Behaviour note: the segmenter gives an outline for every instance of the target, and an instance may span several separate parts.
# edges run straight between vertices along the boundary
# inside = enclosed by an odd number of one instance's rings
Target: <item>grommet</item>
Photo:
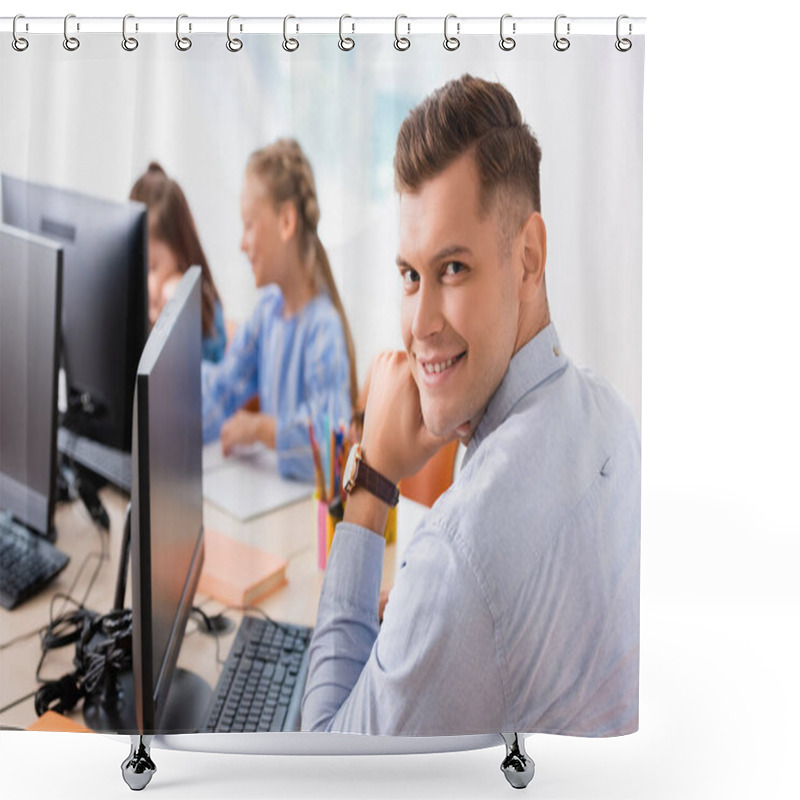
[[[64,36],[63,47],[70,52],[77,50],[80,45],[80,42],[78,38],[68,34],[68,23],[70,19],[76,18],[76,14],[67,14],[64,19]]]
[[[237,52],[241,50],[243,46],[241,39],[232,37],[231,32],[231,25],[232,21],[240,18],[236,15],[232,15],[228,17],[227,26],[227,37],[226,48],[231,52]]]
[[[504,34],[504,28],[505,20],[512,18],[512,14],[504,14],[500,20],[500,38],[499,47],[506,52],[513,50],[517,44],[515,39]],[[512,32],[516,32],[515,27],[515,23],[512,23]]]
[[[299,41],[295,38],[289,38],[287,34],[288,21],[296,18],[292,15],[288,15],[284,18],[283,31],[283,36],[284,40],[282,44],[283,49],[288,52],[293,52],[297,50],[299,46]]]
[[[448,31],[449,19],[457,19],[456,14],[449,14],[445,17],[444,24],[444,40],[443,45],[445,49],[451,52],[457,50],[460,46],[460,40],[455,36],[449,36]],[[460,32],[460,25],[457,21],[456,26],[456,32]]]
[[[558,30],[559,20],[568,18],[564,14],[560,14],[555,17],[554,26],[554,35],[555,39],[553,47],[560,52],[563,52],[569,49],[571,42],[566,37],[560,36]],[[570,32],[570,23],[567,21],[566,31],[568,36]]]
[[[345,14],[339,18],[339,39],[338,46],[343,51],[349,51],[353,49],[355,45],[355,41],[350,37],[344,37],[343,32],[343,24],[345,19],[352,19],[351,15]],[[354,23],[352,27],[354,33],[355,28]]]
[[[134,15],[128,14],[123,17],[122,28],[122,40],[121,47],[127,51],[131,52],[137,49],[139,44],[138,40],[135,38],[127,35],[127,23],[129,19],[134,19]]]
[[[407,19],[406,15],[400,14],[395,19],[395,24],[394,33],[395,37],[394,46],[398,51],[404,51],[409,49],[411,45],[410,39],[406,37],[399,37],[399,23],[400,19]],[[410,24],[407,23],[408,32],[410,35]]]
[[[18,52],[23,52],[28,48],[29,44],[27,39],[18,35],[17,30],[17,24],[19,19],[25,19],[24,15],[19,14],[19,15],[14,16],[12,26],[12,47]]]
[[[175,45],[177,49],[183,52],[188,51],[192,45],[192,41],[189,37],[181,35],[180,28],[180,23],[182,19],[188,18],[188,14],[179,14],[176,19],[176,40]],[[189,29],[191,32],[191,23]]]

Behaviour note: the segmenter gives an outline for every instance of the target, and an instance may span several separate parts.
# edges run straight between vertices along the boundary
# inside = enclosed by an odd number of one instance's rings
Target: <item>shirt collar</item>
[[[467,447],[464,463],[466,463],[485,438],[503,422],[520,399],[531,390],[539,385],[565,366],[566,358],[562,352],[554,323],[550,323],[512,356],[505,375],[490,400]]]

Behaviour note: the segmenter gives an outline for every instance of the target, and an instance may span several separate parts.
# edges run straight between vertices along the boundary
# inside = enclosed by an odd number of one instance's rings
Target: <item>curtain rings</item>
[[[26,19],[24,15],[19,14],[13,17],[12,32],[12,47],[18,52],[23,52],[28,48],[29,44],[28,40],[25,38],[18,35],[17,28],[18,19]]]
[[[620,24],[623,19],[628,19],[628,15],[621,15],[617,18],[616,25],[616,37],[615,48],[621,52],[626,52],[631,49],[632,43],[630,39],[626,38],[621,38],[620,32],[621,26]],[[632,33],[632,27],[630,23],[628,23],[628,33]]]
[[[127,30],[127,24],[129,19],[134,19],[134,15],[128,14],[123,17],[122,26],[122,40],[121,45],[124,50],[131,52],[137,49],[139,44],[138,39],[135,38],[128,35]]]
[[[227,37],[226,48],[231,52],[237,52],[241,50],[243,46],[241,39],[232,37],[231,32],[231,25],[232,21],[240,18],[236,15],[232,15],[228,17],[227,24]]]
[[[353,19],[349,14],[343,14],[339,20],[339,39],[338,46],[343,51],[349,51],[353,49],[355,45],[354,39],[350,37],[344,37],[343,32],[343,24],[345,19]],[[355,32],[355,24],[352,22],[352,32]]]
[[[80,45],[78,37],[70,36],[68,32],[68,24],[70,19],[76,18],[76,15],[70,13],[65,16],[64,21],[64,36],[63,47],[70,52],[77,50]],[[77,28],[79,31],[79,26]]]
[[[399,51],[404,51],[409,49],[411,45],[410,39],[406,37],[400,37],[399,32],[399,21],[402,19],[407,19],[406,15],[402,14],[395,17],[394,34],[395,38],[394,45],[395,49]],[[407,22],[407,33],[410,33],[410,24]]]
[[[181,35],[180,28],[181,19],[188,19],[188,14],[179,14],[176,19],[176,40],[175,45],[177,49],[183,52],[188,51],[192,45],[192,41],[189,37]],[[189,26],[189,31],[191,31],[191,23]]]
[[[565,37],[559,36],[559,20],[568,18],[564,14],[560,14],[555,17],[554,26],[554,34],[555,40],[553,45],[556,50],[563,52],[569,49],[571,43],[570,40]],[[570,32],[570,23],[567,21],[566,30],[568,36]]]
[[[445,49],[452,52],[456,50],[460,47],[460,40],[455,36],[452,37],[448,35],[448,27],[450,19],[457,19],[456,14],[449,14],[445,17],[444,24],[444,40],[443,45]],[[456,22],[456,34],[460,33],[460,23]]]
[[[288,38],[288,21],[296,19],[293,15],[288,15],[284,18],[283,29],[283,39],[282,46],[285,51],[289,52],[293,52],[297,50],[299,46],[299,41],[295,38]]]
[[[516,40],[512,37],[504,35],[504,28],[505,20],[513,18],[511,14],[503,14],[500,20],[500,38],[499,47],[506,52],[513,50],[516,45]],[[512,23],[512,32],[516,34],[516,27],[515,23]]]

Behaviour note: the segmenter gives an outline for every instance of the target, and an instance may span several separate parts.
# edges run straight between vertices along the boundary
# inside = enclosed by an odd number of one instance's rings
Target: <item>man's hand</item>
[[[409,366],[406,353],[402,351],[382,352],[373,363],[361,445],[365,462],[395,483],[416,473],[438,449],[451,439],[435,437],[424,426],[418,390]]]
[[[260,441],[271,448],[275,448],[275,421],[273,417],[240,409],[228,420],[223,424],[220,435],[223,455],[228,456],[236,445],[248,445]]]

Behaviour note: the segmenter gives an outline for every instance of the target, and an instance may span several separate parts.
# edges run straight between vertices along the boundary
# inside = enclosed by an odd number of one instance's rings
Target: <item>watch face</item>
[[[357,469],[361,454],[360,445],[354,444],[350,450],[343,474],[342,483],[342,488],[344,493],[349,495],[355,487],[355,481]]]

